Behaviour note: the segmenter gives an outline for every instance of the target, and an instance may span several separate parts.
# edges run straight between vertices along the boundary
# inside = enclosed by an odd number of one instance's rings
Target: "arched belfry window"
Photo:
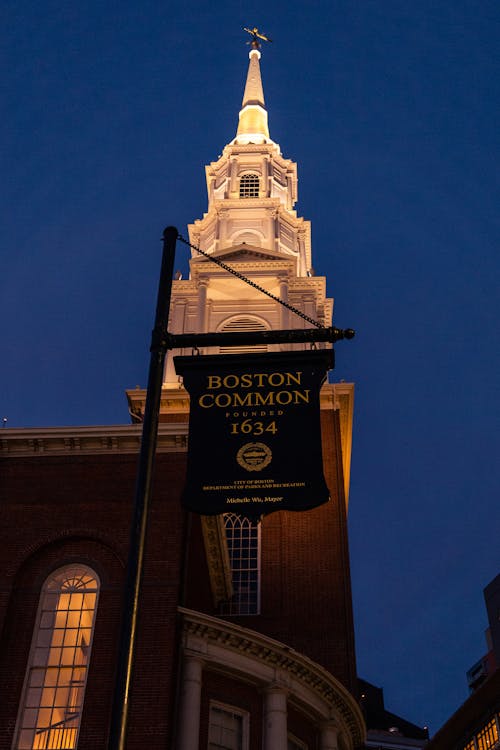
[[[241,175],[240,181],[239,198],[250,198],[259,197],[259,176],[255,174],[248,173]]]
[[[220,615],[239,615],[258,614],[260,610],[260,522],[232,513],[225,513],[224,518],[225,529],[232,574],[233,596],[231,600],[221,605]]]
[[[59,569],[52,573],[43,586],[30,654],[15,741],[13,750],[56,750],[77,748],[77,743],[93,634],[99,587],[98,577],[94,571],[84,565],[75,564]]]
[[[230,319],[223,323],[219,328],[219,332],[243,332],[264,331],[268,330],[268,326],[263,321],[251,316],[238,316]],[[267,344],[264,343],[247,346],[222,346],[218,349],[220,354],[259,353],[267,352]]]

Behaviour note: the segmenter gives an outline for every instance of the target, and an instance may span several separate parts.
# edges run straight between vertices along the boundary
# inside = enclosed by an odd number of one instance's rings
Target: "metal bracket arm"
[[[218,346],[248,346],[260,344],[278,344],[309,343],[324,342],[333,343],[342,339],[352,339],[356,332],[351,329],[339,329],[335,327],[325,327],[318,329],[299,329],[246,332],[183,334],[174,334],[157,329],[153,330],[151,350],[180,349],[184,348]]]

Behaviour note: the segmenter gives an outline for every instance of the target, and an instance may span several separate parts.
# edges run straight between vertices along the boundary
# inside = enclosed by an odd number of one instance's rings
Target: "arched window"
[[[264,331],[268,330],[267,326],[261,321],[250,316],[238,316],[226,322],[219,328],[219,332],[237,332]],[[249,346],[223,346],[219,347],[219,354],[225,354],[254,353],[262,353],[267,352],[267,344],[263,343]]]
[[[259,197],[259,179],[258,175],[254,174],[247,173],[242,175],[240,180],[239,198],[250,198]]]
[[[76,748],[82,710],[96,612],[99,584],[96,573],[84,565],[74,564],[57,570],[48,578],[43,586],[33,638],[19,717],[14,750],[55,750]]]
[[[224,521],[232,574],[233,596],[230,601],[222,604],[220,613],[227,615],[239,615],[258,614],[260,610],[260,522],[232,513],[225,513]]]

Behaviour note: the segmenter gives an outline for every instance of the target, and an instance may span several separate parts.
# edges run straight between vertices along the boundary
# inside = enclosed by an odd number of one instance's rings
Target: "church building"
[[[202,516],[180,506],[187,465],[189,396],[175,367],[174,356],[194,354],[187,349],[169,353],[163,382],[153,491],[146,546],[126,744],[127,750],[358,750],[365,746],[365,723],[358,703],[347,530],[354,385],[325,382],[320,393],[322,459],[330,500],[300,513],[280,509],[260,517],[230,513]],[[117,426],[4,429],[0,441],[0,483],[3,541],[0,551],[0,750],[96,750],[108,746],[136,470],[147,391],[138,388],[126,392],[132,423]],[[297,167],[271,138],[261,78],[259,42],[254,35],[236,136],[206,168],[208,207],[204,216],[189,225],[190,278],[173,280],[169,330],[172,334],[262,331],[311,328],[311,321],[331,327],[333,300],[326,295],[326,279],[313,273],[310,223],[296,214]],[[261,353],[311,349],[311,344],[261,344],[254,346],[200,348],[195,354]]]

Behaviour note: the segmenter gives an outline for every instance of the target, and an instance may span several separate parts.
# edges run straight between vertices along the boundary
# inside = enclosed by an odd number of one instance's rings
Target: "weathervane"
[[[253,49],[260,49],[261,45],[259,39],[267,42],[272,42],[272,40],[263,34],[259,32],[257,26],[252,29],[247,28],[243,26],[243,29],[252,36],[252,40],[246,43],[251,45]]]

